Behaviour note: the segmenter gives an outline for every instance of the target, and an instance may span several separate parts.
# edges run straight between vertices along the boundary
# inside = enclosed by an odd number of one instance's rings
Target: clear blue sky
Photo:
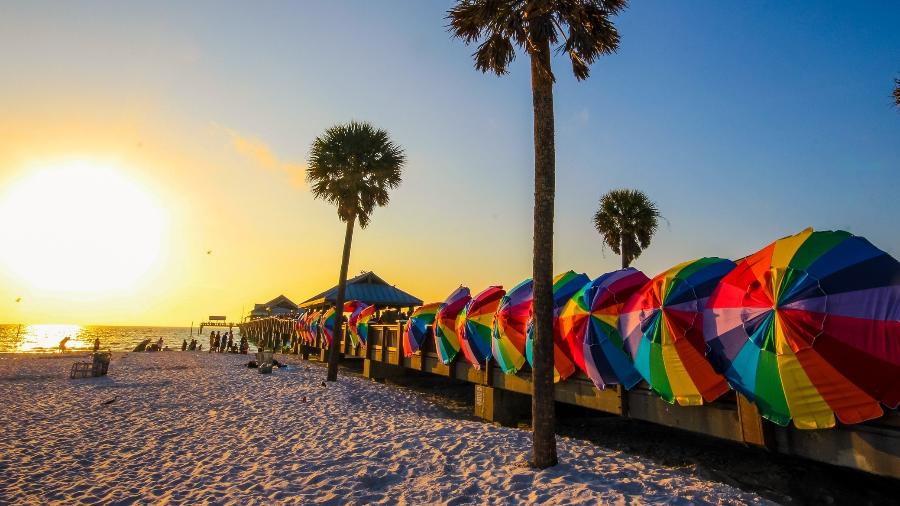
[[[179,149],[215,168],[205,189],[165,182],[197,205],[243,192],[241,200],[192,214],[231,212],[226,224],[203,223],[210,237],[254,226],[273,249],[293,249],[295,266],[337,256],[343,231],[331,208],[283,181],[251,188],[234,171],[245,170],[258,182],[279,176],[228,163],[226,130],[261,141],[284,163],[304,163],[311,140],[331,124],[352,119],[367,120],[387,129],[410,154],[404,182],[387,209],[377,211],[371,228],[357,236],[350,272],[369,267],[430,300],[449,292],[459,281],[478,289],[489,283],[514,284],[530,272],[532,183],[531,99],[527,60],[520,54],[507,77],[486,76],[472,69],[471,48],[448,36],[444,17],[451,1],[321,1],[317,2],[9,2],[0,4],[1,106],[31,118],[38,113],[22,104],[84,103],[99,122],[148,110]],[[637,1],[615,20],[621,34],[620,51],[594,64],[590,80],[576,83],[565,59],[556,59],[557,189],[557,272],[571,268],[596,276],[617,266],[618,260],[604,249],[590,221],[600,195],[611,188],[638,187],[654,199],[668,221],[636,265],[652,274],[684,260],[709,255],[740,257],[807,226],[845,229],[866,237],[895,256],[900,256],[900,112],[891,106],[893,79],[900,76],[900,2]],[[295,297],[316,291],[338,271],[328,263],[327,275],[298,273]],[[288,262],[259,248],[241,252],[243,262]],[[275,282],[258,286],[260,300],[275,289]],[[390,238],[390,262],[384,260],[385,238]],[[285,229],[299,242],[285,242]],[[222,269],[240,269],[238,259]],[[438,281],[422,279],[430,271]]]

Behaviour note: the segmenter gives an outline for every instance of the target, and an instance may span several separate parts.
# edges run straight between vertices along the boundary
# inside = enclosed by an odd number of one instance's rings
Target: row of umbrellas
[[[843,231],[806,231],[779,240],[739,261],[711,257],[680,263],[651,279],[634,267],[591,278],[569,270],[553,279],[555,380],[559,382],[582,370],[599,389],[616,384],[630,389],[642,381],[667,402],[690,406],[711,402],[733,388],[757,406],[761,415],[774,423],[808,429],[833,427],[837,420],[849,425],[882,416],[882,404],[893,409],[900,403],[900,262],[862,238]],[[467,287],[459,287],[441,303],[428,304],[413,312],[402,333],[407,356],[422,348],[430,325],[439,360],[448,365],[459,355],[479,370],[492,360],[507,374],[514,374],[532,361],[532,280],[526,280],[507,291],[494,285],[473,296]],[[365,344],[368,320],[374,308],[352,300],[344,308],[355,344]],[[327,342],[332,341],[333,309],[330,315],[313,313],[298,320],[298,332],[308,340],[321,324]]]

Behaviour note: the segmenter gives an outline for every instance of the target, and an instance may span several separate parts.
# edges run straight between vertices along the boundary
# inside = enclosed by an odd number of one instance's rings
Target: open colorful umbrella
[[[457,318],[471,299],[470,290],[466,287],[460,286],[441,304],[435,316],[434,331],[435,347],[442,363],[446,365],[450,364],[460,350],[459,337],[457,333]]]
[[[367,346],[368,328],[369,321],[373,316],[376,309],[376,305],[368,305],[362,304],[348,317],[348,324],[354,346],[358,345]]]
[[[578,274],[571,270],[555,276],[553,284],[553,300],[554,310],[553,314],[554,336],[554,380],[558,382],[567,378],[576,371],[574,353],[570,348],[568,343],[563,339],[559,326],[559,316],[567,302],[580,290],[592,280],[585,274]],[[533,366],[533,323],[529,322],[526,345],[526,357]]]
[[[428,326],[433,325],[437,311],[443,303],[430,303],[417,308],[409,317],[404,330],[404,354],[407,358],[419,350],[427,337]]]
[[[576,365],[589,376],[597,387],[603,389],[607,385],[620,384],[630,389],[642,379],[624,349],[624,342],[618,327],[620,312],[625,302],[650,280],[640,270],[627,268],[602,275],[583,287],[564,307],[559,317],[560,332],[573,352]]]
[[[323,311],[316,311],[311,314],[309,326],[309,330],[311,339],[313,344],[317,344],[316,342],[318,337],[321,326]]]
[[[477,369],[481,369],[491,357],[491,337],[494,315],[505,292],[501,286],[491,286],[478,294],[468,303],[458,319],[457,333],[459,337],[460,346],[466,359]]]
[[[786,425],[793,419],[795,427],[803,429],[835,427],[835,416],[843,423],[856,423],[879,417],[883,414],[879,401],[895,409],[900,399],[900,263],[864,239],[842,231],[814,232],[808,229],[798,234],[780,239],[740,261],[735,269],[723,278],[707,304],[705,333],[711,363],[726,376],[733,387],[756,404],[762,416],[780,425]]]
[[[527,279],[514,287],[502,298],[496,313],[492,329],[492,355],[505,374],[516,374],[526,362],[525,356],[528,324],[532,311],[533,283],[531,279]]]
[[[332,342],[334,333],[334,327],[336,319],[335,316],[335,308],[333,307],[327,310],[322,317],[322,329],[328,346],[330,346]],[[357,308],[364,304],[360,301],[354,300],[345,302],[343,312],[352,314]]]
[[[636,292],[622,307],[619,322],[619,331],[625,339],[625,347],[632,357],[635,367],[652,389],[668,402],[683,405],[700,405],[714,400],[729,390],[728,384],[723,377],[715,372],[705,356],[706,348],[703,333],[703,313],[707,300],[722,277],[734,268],[734,261],[718,258],[703,258],[680,264],[658,275]]]

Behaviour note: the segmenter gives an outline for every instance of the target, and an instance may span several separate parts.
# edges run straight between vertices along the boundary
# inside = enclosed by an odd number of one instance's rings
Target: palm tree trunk
[[[332,343],[330,345],[328,359],[327,381],[336,381],[337,377],[340,351],[340,345],[343,334],[343,309],[349,261],[354,227],[356,219],[355,213],[347,222],[341,267],[335,303],[335,314]]]
[[[625,243],[624,234],[621,234],[620,244],[621,260],[622,269],[625,269],[629,267],[629,263],[625,248]]]
[[[557,464],[555,437],[555,416],[553,372],[554,364],[552,306],[553,238],[555,184],[555,157],[552,77],[550,71],[550,49],[548,40],[535,41],[537,51],[531,52],[531,67],[534,117],[535,185],[533,253],[534,360],[532,374],[533,393],[532,400],[533,450],[532,465],[543,469]]]

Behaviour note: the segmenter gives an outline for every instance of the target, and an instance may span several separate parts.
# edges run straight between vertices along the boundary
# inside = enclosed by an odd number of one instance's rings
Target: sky
[[[0,322],[186,325],[217,313],[236,319],[253,305],[283,294],[299,302],[337,283],[344,230],[333,207],[311,196],[302,178],[310,143],[330,125],[356,119],[384,128],[409,156],[401,185],[354,240],[349,273],[370,270],[427,302],[440,301],[461,283],[477,292],[493,283],[509,287],[530,276],[533,184],[532,112],[528,61],[520,52],[507,76],[485,75],[473,69],[470,48],[446,32],[447,1],[346,1],[318,2],[0,2]],[[893,79],[900,76],[900,4],[893,2],[688,2],[636,1],[615,20],[622,38],[618,53],[600,58],[587,81],[576,82],[564,57],[554,58],[557,167],[555,271],[576,270],[594,276],[616,269],[620,260],[604,246],[591,221],[601,195],[612,188],[638,188],[656,202],[665,219],[649,248],[633,264],[651,276],[682,261],[705,256],[739,258],[806,227],[849,230],[899,257],[900,113],[890,102]],[[53,192],[22,191],[71,166],[103,169],[78,172],[84,181],[104,173],[95,183],[57,183]]]

